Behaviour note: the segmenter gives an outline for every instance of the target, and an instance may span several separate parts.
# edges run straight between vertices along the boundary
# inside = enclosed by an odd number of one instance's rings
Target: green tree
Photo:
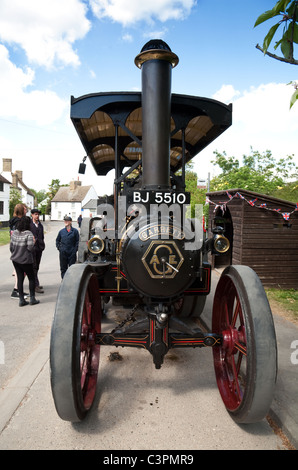
[[[185,186],[186,186],[185,190],[190,193],[191,197],[191,212],[190,216],[195,218],[195,206],[201,204],[204,206],[206,198],[206,190],[199,188],[197,184],[198,178],[197,173],[193,169],[194,165],[195,164],[191,161],[186,164],[185,175]],[[203,208],[204,216],[206,211],[208,212],[208,208]],[[181,175],[181,169],[178,173],[178,175]]]
[[[273,191],[271,195],[280,199],[282,199],[296,203],[297,203],[298,199],[298,181],[293,181],[295,182],[286,183],[282,186],[278,187],[275,191]]]
[[[46,191],[44,190],[37,191],[31,188],[30,189],[32,193],[33,193],[35,197],[36,205],[40,209],[42,214],[45,214],[46,205],[40,206],[40,203],[46,199],[47,195]]]
[[[197,188],[197,180],[198,178],[197,173],[192,170],[187,170],[185,175],[186,191],[191,193],[191,217],[195,217],[195,206],[200,204],[204,206],[206,198],[206,190],[201,188]],[[206,216],[205,211],[203,206],[203,211]]]
[[[255,47],[269,57],[291,64],[298,65],[298,61],[294,57],[294,45],[298,43],[298,1],[294,0],[279,0],[272,9],[261,14],[257,19],[254,26],[255,27],[266,21],[276,17],[278,18],[278,22],[271,26],[263,41],[263,45],[261,48],[258,43]],[[279,56],[268,51],[268,49],[277,31],[282,33],[280,39],[275,42],[274,50],[276,50],[280,47],[281,55]],[[294,86],[294,92],[290,101],[290,109],[298,98],[298,83],[291,80],[290,84]]]
[[[61,186],[64,186],[60,184],[60,180],[58,179],[52,179],[51,183],[48,185],[48,189],[47,196],[48,196],[52,199],[55,195]]]
[[[252,149],[250,155],[243,155],[242,164],[236,157],[227,157],[226,152],[220,153],[215,150],[215,160],[211,161],[223,171],[219,175],[213,178],[210,183],[210,188],[212,191],[234,189],[245,189],[271,195],[287,184],[287,180],[298,177],[298,169],[293,160],[293,156],[289,156],[276,160],[272,155],[271,151],[268,150],[262,154]]]
[[[9,208],[10,218],[12,218],[14,210],[16,204],[22,203],[22,196],[20,190],[16,188],[12,188],[10,189],[9,204]]]
[[[52,180],[48,187],[48,191],[46,194],[47,199],[48,197],[48,202],[46,208],[45,207],[45,212],[46,214],[50,214],[51,212],[51,201],[61,186],[67,186],[65,185],[61,185],[59,179],[52,179]]]
[[[47,194],[46,190],[43,190],[37,191],[31,188],[30,189],[33,193],[36,199],[38,205],[41,202],[45,199]]]

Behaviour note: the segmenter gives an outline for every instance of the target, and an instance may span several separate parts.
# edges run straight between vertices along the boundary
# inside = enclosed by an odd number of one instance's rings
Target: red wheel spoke
[[[233,316],[231,323],[231,326],[234,327],[235,327],[237,319],[241,312],[241,305],[239,300],[237,296],[237,298],[236,305]]]
[[[80,369],[81,375],[81,389],[83,389],[86,379],[86,362],[87,354],[85,353],[81,353],[81,365]]]
[[[230,324],[230,320],[228,306],[227,302],[225,302],[224,305],[225,322],[226,325],[229,325]]]
[[[240,343],[235,342],[235,348],[241,353],[241,357],[242,355],[247,356],[247,350],[246,346]]]
[[[86,296],[84,304],[84,308],[83,317],[88,325],[90,325],[92,320],[91,316],[92,314],[92,303],[90,302],[88,293],[86,293]]]
[[[241,390],[238,378],[238,373],[237,371],[238,367],[236,367],[235,360],[233,356],[232,358],[232,362],[233,378],[233,382],[232,380],[233,387],[232,392],[233,394],[233,391],[236,396],[236,400],[240,403],[242,396]]]

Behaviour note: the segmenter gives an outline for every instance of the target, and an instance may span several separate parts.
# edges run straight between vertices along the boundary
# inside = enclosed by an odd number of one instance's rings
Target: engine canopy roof
[[[124,168],[130,167],[142,158],[142,97],[141,92],[110,92],[108,93],[97,93],[85,95],[78,98],[71,97],[71,119],[87,154],[95,170],[98,175],[106,175],[110,170],[115,168],[115,146],[118,141],[118,151],[120,155],[121,172]],[[227,105],[218,101],[201,97],[176,94],[172,94],[171,107],[170,167],[174,174],[182,167],[183,139],[183,132],[185,136],[185,161],[188,162],[232,125],[232,104]],[[118,136],[116,140],[116,127]]]

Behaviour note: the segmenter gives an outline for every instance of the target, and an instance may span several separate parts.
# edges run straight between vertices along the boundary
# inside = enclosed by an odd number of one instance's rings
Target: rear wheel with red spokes
[[[95,398],[99,364],[100,346],[96,344],[96,334],[101,332],[101,304],[97,279],[90,266],[78,264],[70,267],[65,275],[59,291],[51,334],[50,359],[52,392],[57,412],[62,419],[74,422],[82,420],[90,409]]]
[[[250,423],[259,421],[265,417],[269,409],[273,396],[277,370],[277,349],[274,325],[272,315],[265,291],[257,274],[247,266],[230,266],[224,270],[217,286],[214,298],[212,321],[212,332],[222,335],[222,344],[213,348],[214,365],[217,383],[223,401],[228,411],[236,422],[243,423]]]

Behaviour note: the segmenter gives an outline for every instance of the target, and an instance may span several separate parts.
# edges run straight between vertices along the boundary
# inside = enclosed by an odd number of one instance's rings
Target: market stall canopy
[[[115,146],[120,156],[120,163],[121,171],[125,168],[130,167],[142,158],[142,114],[141,93],[128,92],[98,93],[86,95],[78,98],[71,97],[71,119],[87,154],[95,170],[98,175],[106,175],[111,169],[115,168]],[[185,152],[185,161],[187,162],[205,148],[232,124],[232,105],[227,105],[212,99],[184,95],[172,94],[171,115],[171,137],[170,160],[171,170],[174,174],[182,167],[183,147]]]

